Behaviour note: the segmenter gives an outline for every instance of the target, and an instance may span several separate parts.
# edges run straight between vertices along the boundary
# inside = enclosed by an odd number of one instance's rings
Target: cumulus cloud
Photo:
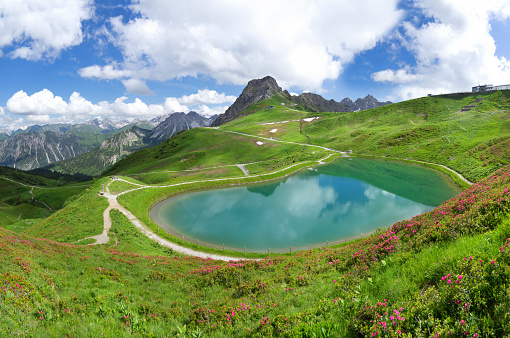
[[[65,112],[67,105],[60,96],[54,96],[52,92],[46,89],[45,89],[30,96],[25,92],[21,90],[14,94],[7,102],[6,106],[7,110],[15,114],[24,115],[44,115],[49,113],[56,114],[62,114]]]
[[[139,79],[164,81],[176,78],[206,74],[221,83],[245,84],[250,79],[272,74],[285,88],[292,86],[310,90],[320,90],[324,80],[337,79],[345,65],[351,62],[357,53],[372,48],[394,28],[402,17],[403,12],[397,8],[398,0],[368,0],[364,1],[334,0],[311,1],[305,0],[283,0],[276,2],[268,0],[252,1],[242,1],[214,0],[203,2],[157,0],[149,1],[140,0],[131,7],[137,18],[127,21],[119,17],[110,19],[111,41],[122,51],[123,59],[120,69]],[[105,69],[98,66],[90,66],[79,72],[84,77],[91,70]]]
[[[128,79],[126,80],[122,80],[122,82],[128,92],[129,92],[140,95],[155,95],[155,94],[147,85],[144,81],[137,79]]]
[[[490,21],[510,18],[510,2],[503,0],[495,0],[482,2],[474,0],[467,0],[460,2],[453,0],[423,0],[416,2],[416,6],[426,18],[425,23],[421,24],[408,21],[403,23],[403,46],[415,56],[416,63],[414,67],[405,66],[400,69],[394,70],[389,69],[372,74],[372,80],[400,84],[397,95],[402,99],[406,99],[423,96],[429,93],[443,93],[461,91],[467,91],[474,85],[481,83],[506,84],[510,78],[510,63],[506,58],[497,56],[495,42],[490,33],[491,29]]]
[[[183,104],[189,105],[204,104],[213,104],[232,103],[236,100],[237,96],[228,96],[223,93],[219,93],[213,90],[204,89],[202,90],[198,90],[197,94],[186,95],[179,98],[179,102]]]
[[[133,119],[147,120],[159,116],[179,112],[188,113],[191,109],[207,117],[222,113],[229,107],[218,104],[232,102],[236,98],[211,90],[202,90],[195,94],[188,95],[177,98],[169,97],[161,104],[147,104],[138,98],[131,102],[127,102],[128,98],[124,96],[118,98],[111,102],[105,101],[94,103],[84,98],[77,92],[72,93],[67,101],[61,97],[55,95],[47,88],[30,95],[23,91],[17,91],[7,102],[5,108],[0,107],[0,122],[10,130],[14,129],[13,125],[17,124],[16,129],[24,125],[38,123],[76,123],[85,121],[96,117],[109,118],[116,120]]]
[[[20,0],[16,1],[2,1],[0,8],[0,48],[9,48],[8,55],[14,58],[21,58],[29,60],[38,60],[45,57],[50,59],[58,56],[61,51],[69,47],[80,44],[83,40],[82,21],[89,19],[93,16],[92,0],[58,0],[50,1],[28,0]],[[0,57],[4,53],[0,51]]]

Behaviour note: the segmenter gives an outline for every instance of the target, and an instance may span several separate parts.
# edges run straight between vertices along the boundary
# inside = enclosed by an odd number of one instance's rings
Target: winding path
[[[154,233],[147,227],[132,213],[119,204],[117,200],[118,195],[111,194],[109,191],[109,186],[112,181],[106,186],[106,190],[103,195],[108,199],[109,205],[103,213],[104,221],[104,229],[102,234],[96,236],[88,237],[89,238],[96,239],[96,241],[93,245],[103,244],[108,243],[109,239],[108,232],[111,227],[111,219],[109,214],[112,209],[118,210],[126,216],[130,222],[146,236],[163,246],[172,249],[177,252],[188,255],[204,258],[208,258],[216,260],[231,261],[248,260],[246,259],[238,258],[201,252],[180,246],[161,237]],[[130,183],[132,182],[121,180]]]
[[[161,237],[153,232],[146,226],[132,213],[118,203],[117,197],[133,191],[148,188],[165,188],[174,186],[204,182],[221,181],[236,179],[239,177],[234,178],[222,178],[206,180],[177,183],[169,185],[145,185],[132,182],[119,178],[114,179],[134,185],[139,187],[119,193],[116,195],[110,193],[109,186],[113,181],[109,182],[103,194],[108,200],[110,206],[103,212],[104,224],[104,229],[102,234],[88,238],[97,239],[95,244],[104,244],[109,241],[108,232],[111,227],[111,219],[109,214],[112,209],[118,210],[125,215],[132,224],[148,237],[161,245],[172,249],[177,252],[188,255],[217,260],[228,261],[251,260],[207,253],[190,249],[176,244]],[[348,156],[346,152],[340,151],[322,146],[299,143],[287,141],[282,141],[264,137],[226,130],[218,129],[225,132],[276,142],[300,145],[314,147],[342,154],[342,156]],[[414,162],[438,165],[450,171],[455,174],[466,183],[473,184],[458,173],[447,166],[423,161],[413,160]],[[250,175],[244,167],[246,164],[233,165],[240,168],[247,177],[259,177],[264,174],[254,175]],[[317,165],[326,164],[325,160],[334,155],[330,153],[328,156],[317,161]],[[289,169],[300,164],[299,163],[278,170],[272,173],[273,174]]]

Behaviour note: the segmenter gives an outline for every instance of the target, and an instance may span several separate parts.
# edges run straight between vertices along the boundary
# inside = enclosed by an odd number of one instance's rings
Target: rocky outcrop
[[[23,170],[28,170],[41,167],[51,163],[71,158],[91,150],[98,144],[84,144],[78,135],[70,133],[54,132],[35,132],[19,134],[0,142],[0,165],[12,167]]]
[[[332,99],[328,101],[318,94],[308,93],[302,93],[301,95],[292,97],[293,101],[302,105],[306,107],[304,108],[309,111],[322,112],[346,112],[350,111],[349,107]]]
[[[152,131],[149,136],[151,145],[156,145],[160,143],[181,131],[197,127],[208,127],[216,119],[217,115],[210,118],[207,118],[192,111],[188,113],[173,113],[162,122],[157,125]]]
[[[354,102],[349,98],[345,98],[340,102],[344,105],[350,108],[351,111],[358,111],[376,108],[379,107],[393,103],[391,101],[383,102],[379,101],[371,95],[368,95],[364,98],[359,98],[355,101]]]
[[[243,111],[251,105],[272,97],[276,94],[280,94],[284,92],[278,85],[275,79],[270,76],[267,76],[261,79],[256,79],[249,81],[247,86],[246,86],[241,94],[231,106],[226,110],[224,114],[220,115],[212,124],[213,127],[221,125],[233,120]]]

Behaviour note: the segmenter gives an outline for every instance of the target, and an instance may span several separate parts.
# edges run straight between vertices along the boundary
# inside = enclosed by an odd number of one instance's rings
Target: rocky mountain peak
[[[261,79],[256,79],[249,81],[247,85],[244,89],[241,94],[231,106],[227,109],[225,113],[221,115],[213,122],[212,126],[219,126],[234,119],[238,114],[249,106],[283,92],[282,88],[279,86],[274,78],[270,76],[267,76]]]

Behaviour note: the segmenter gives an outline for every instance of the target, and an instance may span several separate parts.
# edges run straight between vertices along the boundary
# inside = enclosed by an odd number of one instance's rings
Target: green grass
[[[85,189],[84,183],[71,183],[60,186],[59,181],[40,177],[26,173],[22,171],[4,167],[0,167],[0,226],[5,226],[13,224],[16,219],[32,219],[48,217],[54,211],[63,207],[66,201],[73,196],[78,194]]]
[[[24,232],[28,235],[39,238],[46,238],[60,242],[71,242],[91,236],[101,234],[103,230],[103,216],[101,210],[105,210],[108,206],[108,200],[98,194],[104,181],[99,181],[89,189],[86,190],[65,208],[58,211],[30,228]]]
[[[404,252],[394,255],[383,264],[377,265],[372,273],[372,281],[366,281],[360,285],[362,290],[366,292],[372,302],[377,302],[380,294],[384,294],[389,301],[394,302],[410,301],[412,296],[426,286],[436,285],[446,271],[453,271],[459,263],[466,258],[473,257],[489,259],[498,255],[501,245],[510,235],[510,219],[506,219],[497,229],[473,236],[462,237],[453,242],[440,242],[425,248],[418,253]]]
[[[475,181],[510,163],[510,90],[491,93],[476,95],[461,95],[457,97],[427,97],[402,102],[364,111],[343,113],[309,113],[305,116],[320,116],[320,119],[309,122],[293,122],[282,124],[264,125],[260,123],[294,119],[300,114],[303,118],[305,113],[291,112],[280,106],[278,113],[272,116],[270,111],[259,112],[221,126],[220,128],[257,135],[272,136],[271,129],[278,129],[274,136],[282,140],[321,145],[344,151],[349,150],[362,154],[419,160],[446,165],[461,173],[469,179]],[[461,112],[461,108],[467,105],[478,105],[468,112]],[[481,98],[482,102],[474,102]]]
[[[104,175],[135,174],[175,170],[179,171],[184,170],[197,169],[235,164],[248,163],[287,156],[295,156],[310,151],[298,145],[284,144],[269,141],[260,146],[255,143],[260,140],[249,137],[226,133],[222,131],[206,128],[196,128],[181,132],[159,145],[148,149],[141,150],[128,156],[108,170]]]
[[[432,211],[379,231],[368,238],[331,248],[271,257],[260,262],[226,263],[184,256],[159,246],[143,235],[118,211],[111,211],[112,225],[109,244],[96,246],[79,246],[36,239],[0,228],[0,282],[6,289],[0,289],[0,335],[16,334],[24,336],[205,336],[210,337],[317,336],[346,337],[369,336],[375,331],[383,332],[379,323],[383,320],[391,324],[384,335],[393,337],[398,329],[413,337],[430,336],[429,332],[452,332],[452,336],[461,336],[466,329],[471,335],[502,337],[510,333],[507,319],[510,314],[510,290],[505,283],[510,266],[510,256],[499,247],[510,249],[510,198],[505,190],[510,184],[510,167]],[[83,209],[102,214],[103,206],[92,207],[85,199],[97,194],[98,183],[78,200]],[[449,273],[453,276],[463,275],[462,283],[450,288],[441,278]],[[395,309],[406,318],[393,325],[390,317]],[[78,208],[74,203],[66,208]]]

